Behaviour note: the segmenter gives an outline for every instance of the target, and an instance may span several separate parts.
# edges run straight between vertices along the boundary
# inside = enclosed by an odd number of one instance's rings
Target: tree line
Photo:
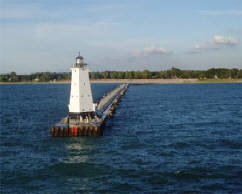
[[[189,79],[195,78],[200,79],[242,79],[242,69],[238,69],[234,68],[233,69],[219,68],[213,68],[206,70],[183,70],[176,68],[170,68],[172,69],[161,71],[151,71],[147,70],[141,71],[115,71],[93,72],[89,72],[90,79],[174,79],[178,78]],[[43,72],[35,73],[28,75],[17,75],[15,71],[7,74],[0,74],[0,82],[43,82],[58,81],[71,80],[71,73],[69,72],[55,73],[57,72]]]

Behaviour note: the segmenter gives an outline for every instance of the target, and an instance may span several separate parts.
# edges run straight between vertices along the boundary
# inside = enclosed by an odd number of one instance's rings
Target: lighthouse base
[[[69,112],[69,117],[68,115],[69,119],[76,120],[84,120],[86,118],[94,118],[96,114],[95,114],[94,110],[93,112],[87,112],[75,113]]]
[[[69,137],[74,136],[72,137],[81,136],[98,136],[102,135],[103,131],[103,123],[99,123],[101,124],[89,125],[91,124],[83,125],[56,125],[51,127],[50,132],[51,136],[56,137]]]

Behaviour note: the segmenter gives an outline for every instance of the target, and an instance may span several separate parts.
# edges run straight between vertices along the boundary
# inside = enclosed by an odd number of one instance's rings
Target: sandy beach
[[[242,83],[242,79],[206,79],[202,80],[196,79],[96,79],[94,80],[90,80],[92,84],[93,83],[120,83],[139,84],[174,84],[193,83]],[[40,82],[0,82],[0,84],[69,84],[72,82],[68,80],[62,80],[60,81]]]
[[[180,83],[194,83],[198,82],[198,79],[100,79],[96,80],[91,80],[92,83],[121,83],[138,84],[170,84],[175,83],[173,84]]]
[[[175,84],[192,83],[242,83],[242,79],[206,79],[202,80],[198,79],[181,79],[177,78],[179,79],[105,79],[91,80],[91,83],[120,83],[139,84]]]

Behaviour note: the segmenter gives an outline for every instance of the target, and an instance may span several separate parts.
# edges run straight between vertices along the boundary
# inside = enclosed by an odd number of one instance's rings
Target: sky
[[[211,68],[242,68],[242,0],[20,0],[0,0],[0,73],[7,73],[14,71],[20,74],[26,74],[45,71],[56,72],[68,72],[79,51],[89,65],[91,71],[119,71],[142,70],[147,69],[153,71],[165,70],[174,67],[185,69],[203,70]]]

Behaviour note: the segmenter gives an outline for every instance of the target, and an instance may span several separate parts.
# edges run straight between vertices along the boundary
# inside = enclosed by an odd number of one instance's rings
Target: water
[[[39,84],[34,85],[0,85],[1,120],[0,137],[0,143],[1,193],[79,193],[83,192],[96,193],[185,193],[238,193],[242,191],[242,84],[189,84],[167,85],[132,85],[120,102],[113,118],[107,121],[104,135],[99,137],[54,138],[49,136],[49,126],[66,116],[68,111],[67,106],[69,97],[70,85],[66,84]],[[105,93],[114,88],[116,84],[93,84],[92,88],[95,101]]]

